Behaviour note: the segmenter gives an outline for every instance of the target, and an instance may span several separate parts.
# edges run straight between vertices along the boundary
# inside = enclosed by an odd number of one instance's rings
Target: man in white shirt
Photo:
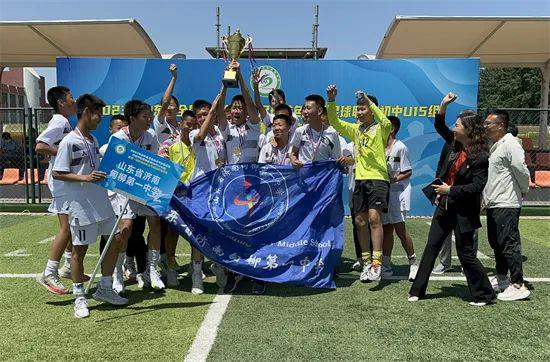
[[[529,189],[530,174],[525,162],[524,150],[513,135],[507,132],[509,124],[509,116],[506,111],[496,110],[489,113],[484,123],[487,136],[493,143],[490,152],[487,184],[483,191],[483,202],[487,211],[487,220],[488,240],[495,253],[496,268],[497,274],[491,284],[496,291],[500,291],[497,298],[504,301],[512,301],[526,299],[530,294],[524,283],[523,277],[521,247],[519,228],[519,219],[523,196]],[[510,278],[506,275],[510,272]]]
[[[414,282],[418,269],[417,261],[412,239],[406,228],[405,222],[407,213],[410,209],[411,193],[410,177],[412,176],[412,167],[407,146],[396,137],[401,125],[399,118],[395,116],[388,116],[392,126],[387,142],[386,150],[387,166],[390,179],[388,213],[382,213],[383,234],[384,238],[383,246],[382,267],[382,277],[388,277],[394,274],[391,265],[391,255],[394,241],[393,236],[394,230],[399,238],[408,258],[409,266],[409,274],[408,279]]]
[[[62,181],[61,186],[64,195],[62,208],[67,211],[72,237],[73,249],[71,263],[71,270],[73,282],[73,292],[75,296],[74,315],[78,318],[84,318],[90,316],[84,291],[83,261],[89,245],[95,243],[99,235],[110,235],[116,224],[116,219],[107,194],[107,191],[94,183],[105,179],[106,173],[98,171],[100,156],[97,141],[90,131],[96,129],[101,119],[102,111],[105,103],[97,97],[86,93],[77,99],[78,122],[75,130],[71,132],[61,141],[55,162],[52,171],[52,176],[55,180]],[[123,305],[128,303],[128,299],[121,297],[112,289],[112,276],[117,256],[118,238],[112,242],[102,263],[102,274],[99,286],[93,295],[94,299],[116,305]]]
[[[203,100],[196,100],[193,104],[193,109],[195,112],[199,128],[192,130],[189,134],[190,143],[195,154],[195,165],[191,180],[192,181],[201,177],[207,173],[216,169],[224,165],[227,161],[225,142],[224,137],[218,127],[214,125],[214,121],[218,116],[225,117],[221,98],[225,98],[226,88],[224,86],[212,104]],[[192,247],[192,253],[191,257],[192,263],[191,270],[192,288],[191,290],[192,294],[202,294],[204,290],[202,276],[203,261],[204,257],[197,248]],[[216,281],[219,286],[223,288],[227,281],[227,277],[223,268],[214,262],[211,269],[216,276]]]
[[[140,100],[130,100],[125,104],[124,111],[128,126],[123,128],[111,136],[127,141],[138,147],[156,154],[158,153],[159,145],[154,135],[148,131],[151,125],[152,119],[152,114],[150,105]],[[157,269],[160,259],[160,219],[155,212],[147,207],[130,199],[129,207],[132,213],[138,216],[145,216],[149,227],[149,233],[147,239],[148,248],[147,265],[145,272],[138,274],[136,277],[139,287],[142,288],[149,285],[155,289],[162,290],[165,286]],[[119,252],[125,252],[127,245],[123,245]],[[124,224],[127,222],[131,224],[131,220],[123,220]]]
[[[306,124],[297,128],[291,141],[291,159],[292,165],[296,168],[300,168],[306,163],[324,160],[338,160],[342,155],[339,134],[330,126],[324,123],[322,119],[322,115],[324,111],[325,103],[324,98],[319,95],[313,94],[306,97],[303,112],[304,120]]]
[[[61,283],[59,276],[66,278],[71,278],[70,263],[72,246],[70,242],[71,237],[67,212],[62,208],[64,192],[61,187],[63,183],[52,178],[52,169],[60,142],[72,129],[68,119],[72,114],[76,113],[76,103],[69,89],[63,86],[57,86],[48,90],[47,96],[48,102],[55,112],[46,129],[37,137],[36,153],[49,157],[48,178],[48,186],[52,195],[52,202],[48,210],[57,215],[59,223],[59,230],[51,244],[49,259],[44,272],[38,275],[36,280],[48,290],[55,294],[65,294],[70,291]],[[58,270],[59,262],[64,252],[65,262],[62,268]]]

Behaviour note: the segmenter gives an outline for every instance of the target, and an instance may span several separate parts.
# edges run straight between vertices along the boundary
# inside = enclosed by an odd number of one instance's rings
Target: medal
[[[233,154],[237,156],[240,156],[241,152],[241,151],[240,147],[233,147]]]
[[[223,165],[223,162],[221,158],[217,158],[215,161],[216,166],[219,167]]]

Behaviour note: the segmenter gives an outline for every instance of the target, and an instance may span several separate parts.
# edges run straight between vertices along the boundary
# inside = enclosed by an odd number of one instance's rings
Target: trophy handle
[[[251,45],[252,41],[252,37],[248,35],[245,41],[245,43],[242,50],[241,50],[240,54],[242,54],[245,50],[246,48],[247,50],[250,43]]]

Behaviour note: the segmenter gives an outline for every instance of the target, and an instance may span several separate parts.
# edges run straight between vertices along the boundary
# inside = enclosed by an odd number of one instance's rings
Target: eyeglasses
[[[489,127],[489,126],[498,124],[500,122],[494,122],[484,121],[483,124],[484,127]]]

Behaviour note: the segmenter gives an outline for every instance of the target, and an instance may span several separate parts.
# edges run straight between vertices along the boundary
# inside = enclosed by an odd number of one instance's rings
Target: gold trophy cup
[[[227,36],[223,36],[221,39],[225,47],[229,57],[230,62],[237,62],[237,61],[242,53],[248,46],[252,40],[249,35],[245,40],[242,36],[238,28],[235,33],[231,35]],[[229,68],[225,70],[224,75],[222,82],[228,88],[238,88],[237,72],[233,69]]]

